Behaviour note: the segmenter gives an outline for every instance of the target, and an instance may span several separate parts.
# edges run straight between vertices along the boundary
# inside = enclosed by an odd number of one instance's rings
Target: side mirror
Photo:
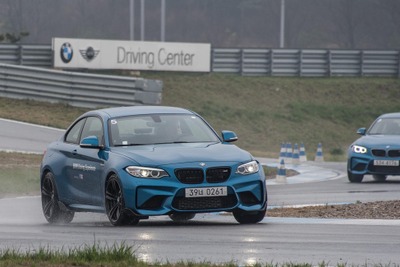
[[[101,144],[100,146],[99,140],[97,136],[88,136],[81,140],[80,147],[84,148],[101,149],[104,147]]]
[[[360,128],[357,130],[357,134],[361,135],[365,135],[366,133],[366,128]]]
[[[221,133],[222,133],[222,138],[224,142],[233,142],[238,140],[238,138],[236,134],[234,132],[230,131],[223,130]]]

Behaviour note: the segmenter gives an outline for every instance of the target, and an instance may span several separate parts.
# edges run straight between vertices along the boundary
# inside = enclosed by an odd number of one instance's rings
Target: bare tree
[[[280,6],[278,1],[250,0],[239,1],[238,9],[239,7],[239,19],[237,20],[239,31],[239,36],[238,45],[248,47],[277,47],[279,42],[279,20],[280,12],[279,10]]]
[[[329,2],[331,11],[332,23],[332,36],[334,37],[338,47],[354,49],[365,46],[364,42],[366,39],[366,35],[374,35],[374,33],[371,29],[371,17],[374,11],[371,7],[373,0],[338,0]]]
[[[397,49],[400,45],[400,0],[286,0],[286,48],[351,48]],[[274,48],[279,46],[280,0],[167,0],[166,25],[166,41],[181,42],[209,42],[215,47],[245,47]],[[0,34],[7,33],[19,34],[23,32],[30,32],[29,36],[22,39],[23,42],[49,44],[52,37],[111,39],[129,39],[129,0],[36,0],[32,1],[16,0],[0,0]],[[160,0],[147,0],[146,5],[146,40],[158,41],[160,37]],[[139,8],[134,15],[139,16]]]
[[[296,0],[290,0],[286,2],[286,7],[285,36],[285,47],[290,48],[299,48],[307,44],[307,33],[311,30],[306,28],[309,24],[308,22],[318,16],[313,8],[314,4],[312,0],[311,1],[307,0],[300,1]]]
[[[400,9],[400,1],[396,0],[385,0],[381,1],[377,1],[377,5],[380,9],[384,11],[384,14],[387,14],[386,18],[388,22],[384,24],[380,30],[386,31],[387,35],[385,39],[386,40],[385,44],[386,44],[388,48],[398,48],[400,45],[400,15],[399,17]]]

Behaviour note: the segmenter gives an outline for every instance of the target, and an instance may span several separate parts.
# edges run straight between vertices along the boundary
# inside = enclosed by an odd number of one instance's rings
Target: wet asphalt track
[[[22,250],[32,250],[42,247],[65,250],[95,244],[106,246],[123,243],[135,248],[137,257],[150,262],[164,261],[209,261],[219,263],[234,262],[240,265],[250,264],[258,262],[263,263],[304,262],[316,264],[323,261],[331,266],[340,263],[364,265],[400,263],[400,220],[367,220],[266,218],[258,225],[240,225],[228,214],[199,214],[191,221],[185,224],[174,223],[164,216],[141,221],[139,225],[132,227],[112,227],[103,214],[78,213],[71,224],[64,226],[55,226],[47,224],[42,215],[40,197],[0,198],[0,249],[11,248]],[[358,201],[392,200],[398,198],[400,189],[400,179],[391,179],[386,183],[376,183],[369,179],[363,184],[350,184],[344,175],[345,167],[344,163],[318,163],[309,162],[301,166],[303,174],[297,177],[288,178],[288,184],[278,184],[271,181],[268,186],[270,206],[336,203],[346,203]],[[0,149],[42,153],[47,143],[57,138],[63,132],[55,129],[0,120]],[[259,159],[268,164],[276,164],[273,160]],[[322,175],[316,175],[319,171]]]

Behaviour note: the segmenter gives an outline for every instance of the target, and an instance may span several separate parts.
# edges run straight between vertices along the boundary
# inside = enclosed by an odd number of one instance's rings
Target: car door
[[[105,142],[103,141],[104,131],[104,127],[99,117],[88,117],[77,123],[77,129],[72,128],[66,137],[66,143],[70,144],[64,154],[67,156],[66,169],[67,177],[70,195],[74,204],[78,204],[100,206],[102,202],[103,196],[102,190],[101,177],[104,165],[104,161],[101,157],[102,154],[99,148],[83,148],[79,146],[82,139],[89,136],[97,136],[101,144]],[[78,131],[79,132],[78,139],[76,136]]]

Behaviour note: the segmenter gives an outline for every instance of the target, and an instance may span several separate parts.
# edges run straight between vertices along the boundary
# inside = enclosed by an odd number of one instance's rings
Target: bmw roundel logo
[[[60,54],[61,58],[64,63],[69,63],[72,59],[73,55],[73,51],[72,47],[70,43],[64,43],[61,47]]]

